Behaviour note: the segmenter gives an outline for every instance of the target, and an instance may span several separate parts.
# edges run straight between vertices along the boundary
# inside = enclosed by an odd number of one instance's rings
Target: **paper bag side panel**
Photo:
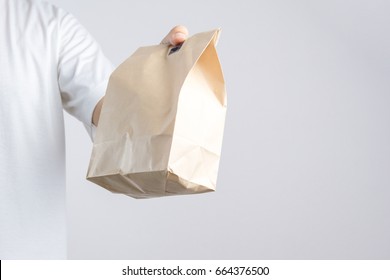
[[[211,42],[200,57],[187,77],[180,93],[173,138],[172,146],[169,161],[169,171],[177,175],[184,180],[215,189],[218,171],[226,111],[226,95],[223,76],[215,48],[214,42]]]

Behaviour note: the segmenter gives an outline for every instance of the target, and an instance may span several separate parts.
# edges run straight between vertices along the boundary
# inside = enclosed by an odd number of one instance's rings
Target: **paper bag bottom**
[[[128,174],[116,174],[93,177],[87,177],[88,180],[101,186],[114,193],[118,193],[130,196],[131,197],[139,199],[144,198],[150,198],[167,196],[193,194],[209,192],[215,191],[215,187],[210,187],[204,186],[187,181],[168,171],[157,171],[153,172],[147,172]]]

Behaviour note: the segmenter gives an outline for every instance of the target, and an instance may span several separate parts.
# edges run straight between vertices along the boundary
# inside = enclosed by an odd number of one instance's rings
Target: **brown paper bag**
[[[215,190],[222,142],[226,108],[226,97],[224,80],[215,47],[219,34],[219,30],[197,34],[187,39],[182,46],[175,47],[164,45],[141,47],[111,74],[97,130],[88,172],[87,179],[113,192],[141,198],[209,192]]]

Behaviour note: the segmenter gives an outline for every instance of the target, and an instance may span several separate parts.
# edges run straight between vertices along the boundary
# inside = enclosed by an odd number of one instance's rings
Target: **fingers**
[[[187,38],[189,33],[188,32],[187,28],[184,26],[179,25],[175,27],[168,33],[168,34],[161,42],[161,44],[173,45],[177,45],[183,43]]]

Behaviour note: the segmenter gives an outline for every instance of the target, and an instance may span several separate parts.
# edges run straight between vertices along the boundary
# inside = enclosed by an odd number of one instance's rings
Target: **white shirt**
[[[84,28],[71,15],[56,7],[44,2],[29,0],[0,0],[0,259],[62,259],[66,257],[65,164],[65,154],[63,108],[84,123],[90,134],[92,127],[91,120],[94,107],[104,94],[112,67],[97,44]]]

